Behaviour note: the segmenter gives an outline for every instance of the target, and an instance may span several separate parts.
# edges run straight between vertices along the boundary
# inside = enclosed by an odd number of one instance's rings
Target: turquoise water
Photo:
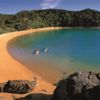
[[[65,29],[52,31],[46,32],[37,33],[19,37],[15,39],[13,39],[10,43],[9,42],[10,46],[9,50],[13,57],[20,61],[21,62],[27,65],[27,66],[32,65],[32,62],[37,62],[50,63],[44,68],[48,67],[57,68],[58,70],[62,72],[66,70],[67,71],[89,70],[94,70],[99,71],[100,69],[100,29],[96,29],[86,28],[81,29],[75,28],[77,29]],[[35,48],[39,48],[41,51],[39,56],[36,56],[32,54],[32,53]],[[45,54],[43,51],[44,48],[48,47],[48,53]],[[51,64],[51,66],[48,65]]]

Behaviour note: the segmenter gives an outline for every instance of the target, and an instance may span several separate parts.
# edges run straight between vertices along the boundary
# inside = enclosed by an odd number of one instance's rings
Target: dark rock
[[[100,100],[100,74],[92,72],[78,72],[76,73],[75,73],[71,75],[66,79],[65,80],[61,80],[58,85],[54,92],[54,94],[52,100]]]
[[[27,93],[32,91],[35,87],[36,86],[36,82],[34,81],[20,80],[14,80],[6,82],[4,86],[3,87],[3,91],[2,92],[12,93],[21,94]]]
[[[1,91],[1,86],[0,88],[0,93]]]
[[[52,95],[47,94],[43,94],[42,93],[38,94],[29,94],[28,96],[16,99],[17,100],[51,100],[52,99]]]

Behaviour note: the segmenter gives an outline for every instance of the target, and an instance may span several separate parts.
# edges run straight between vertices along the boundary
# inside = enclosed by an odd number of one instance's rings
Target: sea
[[[31,70],[46,80],[50,82],[55,82],[59,80],[60,79],[64,78],[68,75],[74,72],[79,71],[94,71],[99,72],[100,70],[100,29],[94,28],[71,28],[67,29],[62,29],[49,31],[43,32],[30,33],[30,34],[18,37],[11,40],[8,44],[8,50],[12,57],[18,61],[23,64]],[[36,55],[35,52],[38,48],[40,54]],[[45,52],[45,48],[47,48],[47,52]]]

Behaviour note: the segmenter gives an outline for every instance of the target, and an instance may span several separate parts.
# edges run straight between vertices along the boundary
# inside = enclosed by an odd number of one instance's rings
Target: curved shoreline
[[[38,77],[39,79],[40,83],[41,84],[37,87],[39,88],[36,88],[34,92],[42,92],[39,90],[46,89],[47,89],[48,93],[52,93],[55,87],[51,84],[42,79],[40,79],[39,76],[38,76],[34,73],[30,71],[30,70],[20,63],[14,59],[12,58],[7,49],[7,45],[9,41],[19,36],[20,36],[32,33],[46,31],[54,30],[59,29],[63,29],[59,27],[49,27],[51,28],[46,28],[32,29],[23,31],[13,32],[2,34],[0,36],[0,76],[3,76],[0,78],[0,82],[4,82],[8,80],[33,80],[34,77]]]

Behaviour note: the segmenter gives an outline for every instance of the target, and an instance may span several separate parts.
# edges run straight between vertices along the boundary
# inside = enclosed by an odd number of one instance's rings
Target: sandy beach
[[[60,29],[59,28],[51,27],[52,28],[48,28],[32,29],[24,31],[13,32],[2,34],[0,36],[0,77],[1,75],[0,80],[0,82],[4,82],[8,80],[33,80],[34,77],[37,77],[39,81],[39,86],[33,91],[37,93],[39,92],[43,92],[40,90],[47,90],[48,93],[52,93],[55,87],[51,84],[47,82],[35,74],[35,71],[34,73],[30,71],[30,70],[20,63],[11,57],[8,51],[7,50],[7,43],[14,38],[20,36],[28,34],[35,32],[47,31],[56,29]]]

